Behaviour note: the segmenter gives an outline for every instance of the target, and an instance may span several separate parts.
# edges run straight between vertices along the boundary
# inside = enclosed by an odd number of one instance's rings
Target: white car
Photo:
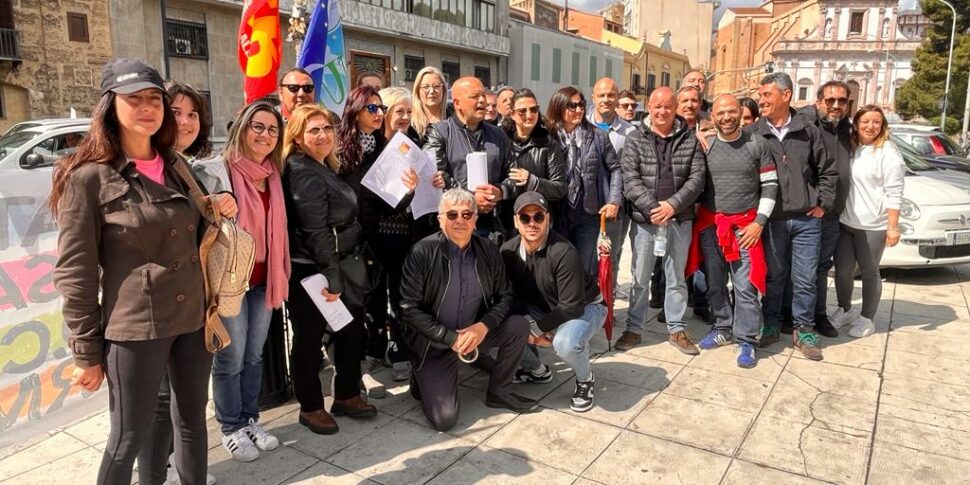
[[[900,229],[902,234],[900,244],[885,250],[881,263],[881,267],[912,268],[951,265],[970,262],[970,174],[952,170],[938,169],[926,162],[911,148],[897,144],[907,166],[903,201],[900,212]]]

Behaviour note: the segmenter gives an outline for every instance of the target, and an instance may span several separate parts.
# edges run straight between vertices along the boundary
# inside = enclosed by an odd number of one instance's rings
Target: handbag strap
[[[217,227],[221,224],[221,217],[216,209],[211,205],[209,197],[205,196],[197,182],[193,176],[188,165],[182,158],[177,156],[174,165],[176,172],[188,188],[190,197],[194,202],[197,208],[204,218]]]

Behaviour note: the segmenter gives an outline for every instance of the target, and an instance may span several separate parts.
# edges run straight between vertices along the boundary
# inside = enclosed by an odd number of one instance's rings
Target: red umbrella
[[[614,301],[611,249],[611,242],[606,232],[606,219],[605,214],[601,214],[600,227],[600,234],[598,242],[599,257],[598,278],[598,282],[604,302],[607,308],[607,316],[604,323],[604,329],[608,343],[608,347],[611,351],[611,343],[615,318],[613,309]]]

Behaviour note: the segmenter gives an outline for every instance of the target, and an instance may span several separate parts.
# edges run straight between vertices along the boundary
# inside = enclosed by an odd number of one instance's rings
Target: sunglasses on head
[[[382,113],[386,113],[388,108],[384,105],[373,104],[369,104],[365,106],[368,113],[373,114],[377,114],[379,110]]]
[[[475,213],[471,211],[461,211],[460,213],[457,211],[447,211],[445,214],[449,221],[453,221],[457,220],[460,214],[462,219],[466,221],[470,221],[474,217]]]
[[[826,105],[830,107],[836,105],[837,103],[842,106],[846,106],[849,102],[848,98],[842,97],[837,98],[826,98],[823,100]]]
[[[520,116],[525,116],[526,112],[533,114],[538,114],[540,110],[539,106],[535,105],[527,108],[520,108],[514,109],[514,112]]]
[[[260,122],[256,121],[251,121],[249,124],[249,128],[257,135],[267,132],[269,136],[273,137],[277,137],[279,134],[279,128],[275,126],[270,126],[268,127],[264,124]]]
[[[566,109],[569,111],[573,112],[580,111],[584,111],[585,109],[585,103],[583,102],[570,102],[566,104]]]
[[[297,94],[301,90],[305,93],[309,94],[314,92],[314,84],[285,84],[281,85],[288,90],[291,94]]]
[[[523,225],[527,225],[534,221],[537,224],[542,224],[546,219],[546,214],[543,212],[539,212],[531,215],[523,213],[518,214],[519,222]]]

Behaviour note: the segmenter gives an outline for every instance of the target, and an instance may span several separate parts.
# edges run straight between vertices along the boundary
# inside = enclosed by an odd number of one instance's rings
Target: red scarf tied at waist
[[[716,226],[717,240],[726,261],[730,263],[741,260],[741,249],[735,232],[735,228],[742,229],[756,220],[757,213],[755,209],[751,209],[743,213],[733,214],[715,213],[701,206],[698,211],[693,227],[693,235],[686,268],[686,275],[690,276],[699,269],[704,257],[700,242],[700,233],[711,226]],[[751,266],[749,274],[749,279],[753,286],[763,295],[766,291],[766,284],[767,266],[762,243],[759,239],[754,245],[747,250]]]
[[[279,308],[288,295],[288,283],[290,272],[290,261],[287,222],[280,173],[269,159],[260,164],[243,157],[228,163],[233,190],[238,207],[238,225],[252,235],[255,241],[255,261],[260,262],[267,261],[266,308]],[[269,211],[265,211],[255,183],[260,180],[265,180],[266,188],[270,193]]]

